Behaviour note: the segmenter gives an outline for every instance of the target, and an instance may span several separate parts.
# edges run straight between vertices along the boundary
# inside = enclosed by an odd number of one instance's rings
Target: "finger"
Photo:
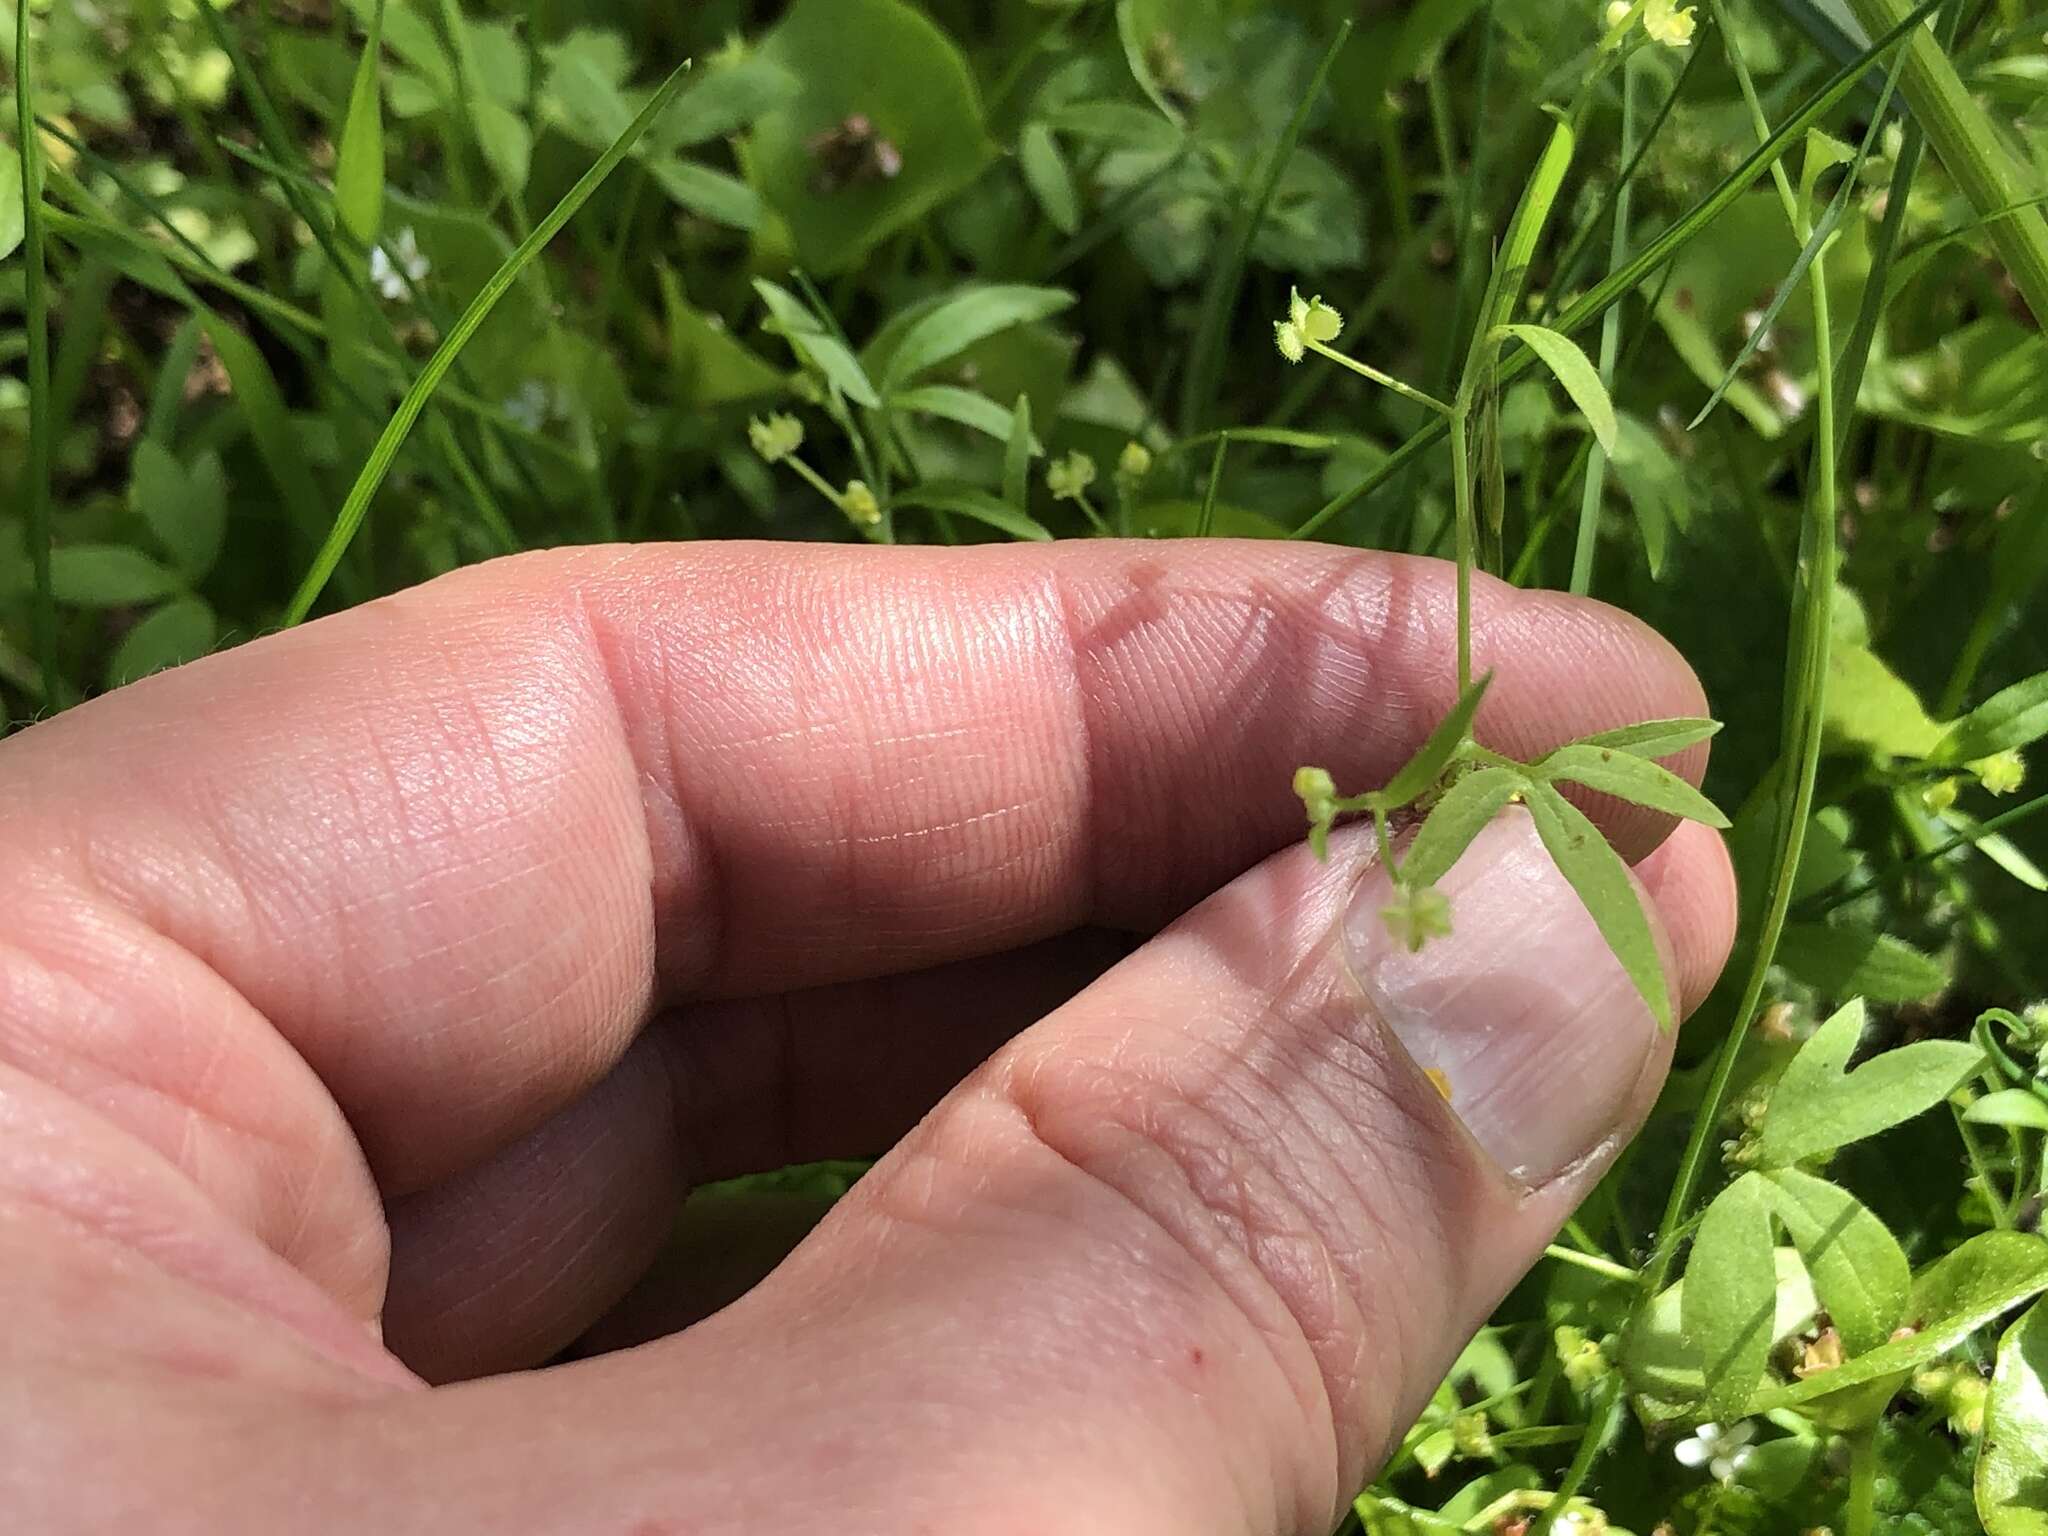
[[[72,927],[48,941],[72,963],[120,977],[102,1013],[128,1022],[156,1012],[168,971],[203,961],[179,1021],[154,1019],[140,1060],[49,1016],[15,1050],[111,1059],[193,1113],[135,1130],[191,1169],[225,1160],[206,1129],[241,1112],[204,1070],[223,1040],[273,1023],[346,1115],[386,1191],[421,1189],[529,1132],[610,1072],[647,1010],[659,968],[670,994],[745,994],[899,970],[1019,944],[1087,922],[1156,923],[1301,831],[1287,779],[1304,760],[1370,784],[1402,762],[1451,701],[1454,599],[1447,565],[1292,545],[885,551],[728,547],[567,552],[495,564],[151,680],[0,743],[0,906],[27,888],[61,890]],[[1478,583],[1474,646],[1500,674],[1483,720],[1489,740],[1516,751],[1631,718],[1698,711],[1698,687],[1679,657],[1639,623],[1594,605]],[[1640,854],[1662,827],[1629,815],[1615,833]],[[277,1241],[317,1248],[321,1224],[284,1220]],[[133,952],[107,968],[102,934],[116,929]],[[296,1115],[330,1108],[277,1098]]]
[[[1001,1052],[850,1193],[782,1270],[747,1298],[678,1339],[533,1377],[380,1409],[367,1482],[403,1500],[426,1478],[479,1530],[516,1517],[548,1527],[689,1517],[697,1530],[736,1531],[829,1518],[853,1529],[970,1528],[998,1509],[1007,1528],[1146,1533],[1322,1533],[1434,1387],[1466,1338],[1532,1261],[1652,1101],[1672,1048],[1518,810],[1485,832],[1442,886],[1454,905],[1454,934],[1412,955],[1387,936],[1385,873],[1346,861],[1364,840],[1349,836],[1331,868],[1290,851],[1244,877]],[[1658,871],[1665,889],[1705,890],[1726,879],[1718,842],[1687,837],[1671,855],[1704,867]],[[1726,927],[1668,948],[1676,991],[1696,996],[1712,978],[1688,971],[1727,945]],[[550,1420],[602,1424],[589,1438],[532,1432],[543,1404]],[[692,1384],[720,1383],[717,1413],[692,1411]]]
[[[1114,935],[1085,931],[1024,949],[917,973],[782,996],[696,1005],[657,1021],[594,1091],[474,1168],[389,1206],[392,1264],[382,1320],[385,1345],[422,1378],[442,1382],[541,1364],[577,1338],[624,1297],[671,1237],[682,1201],[693,1184],[828,1158],[879,1156],[995,1048],[1094,981],[1128,946]],[[730,1301],[731,1265],[719,1264],[699,1282],[688,1273],[705,1258],[675,1254],[665,1276],[680,1300],[713,1292]]]

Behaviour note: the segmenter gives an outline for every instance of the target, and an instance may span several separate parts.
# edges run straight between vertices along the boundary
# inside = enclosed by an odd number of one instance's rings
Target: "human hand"
[[[1531,1263],[1655,1096],[1671,1047],[1516,811],[1485,832],[1448,881],[1456,932],[1412,957],[1385,937],[1369,834],[1339,833],[1327,867],[1308,857],[1288,778],[1305,761],[1365,784],[1397,768],[1454,699],[1451,567],[1287,544],[1094,544],[956,552],[728,545],[566,552],[497,563],[153,679],[0,742],[0,1513],[21,1531],[628,1531],[1323,1532],[1503,1293]],[[718,1315],[657,1343],[531,1373],[610,1310],[654,1254],[690,1181],[887,1146],[897,1145],[770,1278]],[[1477,728],[1489,745],[1520,754],[1632,720],[1704,712],[1685,663],[1642,625],[1595,604],[1481,583],[1474,648],[1498,674]],[[1589,798],[1648,893],[1677,996],[1696,1004],[1732,943],[1732,875],[1711,832]],[[1153,934],[1106,973],[1106,930]],[[1445,1073],[1447,1103],[1398,1041]]]

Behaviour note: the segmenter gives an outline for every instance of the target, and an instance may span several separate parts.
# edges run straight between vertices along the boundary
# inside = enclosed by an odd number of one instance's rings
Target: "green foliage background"
[[[1426,410],[1317,360],[1290,368],[1271,341],[1296,286],[1343,312],[1345,351],[1430,392],[1454,387],[1499,239],[1560,106],[1581,129],[1576,158],[1528,274],[1527,320],[1553,321],[1617,259],[1676,225],[1757,143],[1731,58],[1747,61],[1768,121],[1785,120],[1895,12],[1885,0],[1728,0],[1682,50],[1637,44],[1625,69],[1597,69],[1603,17],[1583,0],[1356,5],[1336,0],[593,0],[30,0],[54,351],[47,388],[31,378],[20,141],[0,161],[0,713],[12,725],[282,623],[392,409],[466,306],[687,57],[682,92],[492,313],[431,396],[319,598],[348,605],[508,550],[574,542],[741,537],[964,543],[1009,537],[1289,537],[1447,554],[1454,497],[1440,454],[1381,474]],[[2040,1533],[2042,1314],[2013,1331],[1987,1390],[2003,1315],[2038,1290],[2042,1112],[2043,841],[2020,761],[1997,753],[2048,733],[2041,577],[2048,563],[2048,342],[2026,294],[2028,209],[1985,205],[1984,182],[1912,73],[1851,174],[1825,276],[1841,332],[1882,282],[1870,358],[1842,438],[1841,566],[1826,650],[1826,741],[1813,820],[1761,1019],[1734,1019],[1742,965],[1692,1029],[1653,1128],[1474,1347],[1355,1519],[1374,1532],[1504,1529],[1592,1471],[1581,1528],[1786,1533],[1871,1515],[1909,1531]],[[1591,588],[1677,640],[1725,719],[1710,777],[1753,903],[1768,884],[1818,360],[1803,300],[1763,321],[1801,250],[1761,178],[1618,305],[1613,461],[1593,502]],[[1854,1415],[1801,1408],[1792,1364],[1847,1341],[1852,1369],[1890,1329],[1858,1339],[1798,1216],[1825,1167],[1877,1272],[1917,1270],[1910,1306],[1994,1296]],[[1482,562],[1523,585],[1569,582],[1592,438],[1570,399],[1533,372],[1504,388],[1492,441],[1500,523]],[[1955,79],[2016,205],[2048,182],[2042,19],[2017,0],[1945,6]],[[1849,1046],[1966,1040],[1985,1006],[2012,1010],[1961,1057],[1901,1059],[1890,1086],[1793,1073],[1860,1130],[1805,1150],[1768,1108],[1800,1043],[1849,998],[1868,1000]],[[1694,1268],[1728,1299],[1636,1296],[1687,1125],[1707,1104],[1723,1111]],[[1731,1415],[1776,1401],[1740,1474],[1724,1483],[1671,1457],[1692,1393]],[[1887,79],[1880,63],[1824,122],[1846,144],[1864,139]],[[804,428],[795,458],[768,464],[748,428],[782,412]],[[1708,1065],[1737,1024],[1750,1033],[1726,1104],[1710,1096]],[[1768,1376],[1700,1373],[1701,1340],[1719,1340]],[[1757,1336],[1742,1309],[1759,1286],[1791,1327]],[[29,452],[32,406],[51,426],[47,482]],[[17,10],[0,0],[0,53],[14,75]],[[1979,1468],[1987,1396],[2009,1431]],[[2009,686],[2004,714],[1950,724]]]

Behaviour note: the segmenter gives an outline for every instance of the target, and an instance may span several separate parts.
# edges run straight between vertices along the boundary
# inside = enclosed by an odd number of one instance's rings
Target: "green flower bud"
[[[1150,450],[1139,441],[1133,440],[1125,445],[1119,457],[1118,473],[1123,479],[1131,481],[1142,479],[1150,473],[1154,464],[1154,458]]]
[[[1393,938],[1412,952],[1419,952],[1430,939],[1449,937],[1452,931],[1452,911],[1449,899],[1433,886],[1415,887],[1403,883],[1395,885],[1393,900],[1381,910],[1381,916]]]
[[[1959,796],[1960,784],[1958,779],[1952,776],[1938,781],[1924,789],[1921,796],[1924,807],[1931,813],[1938,815],[1954,806]]]
[[[840,496],[840,506],[851,521],[863,528],[874,527],[882,521],[882,512],[879,502],[868,486],[860,480],[851,480]]]

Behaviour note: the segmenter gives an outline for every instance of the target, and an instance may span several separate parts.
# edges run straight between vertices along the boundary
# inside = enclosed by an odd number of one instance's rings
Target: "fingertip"
[[[1636,876],[1654,903],[1672,949],[1674,977],[1682,1014],[1690,1015],[1711,992],[1729,958],[1735,938],[1737,918],[1737,888],[1732,864],[1722,837],[1712,829],[1695,822],[1681,822],[1660,847],[1635,867]]]

